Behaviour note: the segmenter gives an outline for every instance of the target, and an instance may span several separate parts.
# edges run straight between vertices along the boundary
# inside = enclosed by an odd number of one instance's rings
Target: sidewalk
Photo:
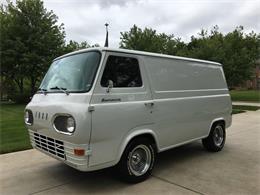
[[[259,106],[260,108],[260,102],[253,102],[239,101],[232,101],[232,105],[240,105],[255,106]]]

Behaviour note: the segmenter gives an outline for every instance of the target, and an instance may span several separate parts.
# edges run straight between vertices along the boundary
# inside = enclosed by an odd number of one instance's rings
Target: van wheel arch
[[[225,122],[224,120],[218,120],[212,123],[209,135],[205,138],[202,139],[202,143],[205,149],[211,152],[217,152],[221,151],[224,146],[226,139]]]
[[[140,134],[133,137],[128,141],[120,157],[120,159],[115,168],[116,171],[120,177],[121,180],[131,183],[137,183],[143,181],[151,175],[155,162],[158,151],[155,138],[151,134],[147,133],[143,133],[145,134]],[[146,167],[143,171],[143,173],[139,172],[139,170],[135,170],[136,165],[134,165],[133,158],[136,154],[135,154],[138,149],[139,151],[141,147],[143,151],[148,151],[146,152],[145,153],[145,158],[142,158],[142,152],[138,155],[140,159],[146,159],[148,164],[144,163]],[[137,156],[136,159],[138,159]]]
[[[225,128],[226,127],[226,123],[224,119],[225,118],[219,118],[221,119],[217,119],[213,120],[210,126],[208,134],[209,135],[211,130],[214,125],[218,123],[222,123],[223,127]]]
[[[148,133],[143,133],[145,134],[140,134],[133,137],[129,140],[124,149],[125,151],[126,146],[132,142],[137,139],[145,139],[149,140],[153,145],[154,143],[154,146],[156,150],[157,154],[159,150],[158,149],[157,143],[154,136],[152,134]]]
[[[123,145],[118,155],[118,160],[117,158],[116,165],[119,162],[124,152],[129,144],[135,140],[140,138],[144,138],[150,140],[153,145],[154,145],[155,151],[157,154],[159,151],[159,149],[158,144],[156,140],[155,135],[152,135],[154,134],[147,132],[145,132],[140,134],[135,135],[128,140],[127,140],[125,144],[124,142],[122,143]]]
[[[211,127],[215,125],[217,123],[221,123],[225,129],[226,123],[224,119],[222,119],[220,120],[214,121],[212,125],[211,126]]]

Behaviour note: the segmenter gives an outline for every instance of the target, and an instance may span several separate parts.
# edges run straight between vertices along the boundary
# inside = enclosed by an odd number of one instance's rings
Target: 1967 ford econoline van
[[[124,179],[130,182],[138,182],[147,178],[151,173],[157,153],[200,139],[207,150],[217,152],[223,148],[225,141],[225,129],[231,125],[231,101],[222,66],[218,63],[193,59],[143,52],[119,49],[101,48],[91,48],[69,53],[54,60],[42,82],[39,89],[25,109],[25,122],[29,132],[32,146],[37,149],[63,162],[76,169],[83,171],[90,171],[115,166]]]

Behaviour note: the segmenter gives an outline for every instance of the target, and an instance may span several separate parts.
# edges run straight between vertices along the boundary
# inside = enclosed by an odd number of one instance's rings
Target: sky
[[[49,10],[53,10],[55,14],[59,17],[59,23],[64,23],[66,34],[66,40],[74,40],[79,42],[86,41],[91,44],[97,43],[103,47],[105,39],[105,23],[109,23],[109,46],[119,48],[120,36],[120,32],[129,31],[134,24],[141,28],[149,27],[155,29],[160,33],[173,34],[187,43],[190,39],[191,35],[197,35],[202,28],[209,29],[215,25],[219,26],[221,32],[226,33],[235,29],[235,27],[240,25],[244,26],[246,32],[254,31],[260,34],[260,0],[192,0],[113,0],[44,0],[45,7]]]

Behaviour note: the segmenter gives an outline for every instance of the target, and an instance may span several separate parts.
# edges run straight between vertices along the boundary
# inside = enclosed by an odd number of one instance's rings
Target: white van
[[[225,129],[231,125],[231,114],[232,110],[231,101],[222,66],[218,63],[180,57],[144,52],[120,49],[100,48],[91,48],[69,53],[54,60],[42,82],[39,89],[25,109],[25,122],[28,127],[32,146],[37,149],[63,162],[76,169],[83,171],[92,171],[116,165],[118,171],[127,182],[138,182],[147,178],[151,173],[157,153],[200,139],[207,150],[217,152],[223,148],[225,141]]]

